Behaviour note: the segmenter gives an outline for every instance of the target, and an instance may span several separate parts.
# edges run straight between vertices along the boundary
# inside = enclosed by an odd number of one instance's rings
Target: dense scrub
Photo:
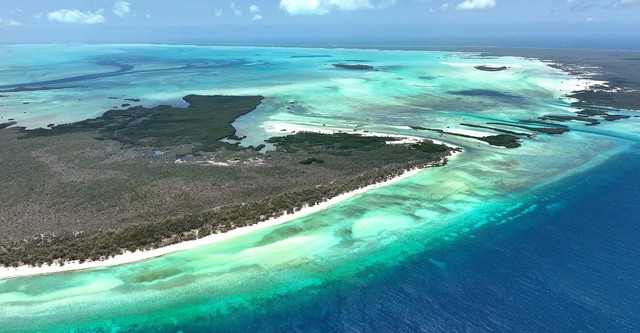
[[[411,163],[404,165],[369,171],[360,175],[333,182],[329,184],[300,189],[284,193],[249,204],[236,204],[202,212],[186,214],[179,217],[170,218],[154,223],[141,223],[119,229],[62,235],[43,235],[12,242],[6,242],[0,246],[0,265],[9,266],[16,266],[21,264],[38,265],[55,261],[63,262],[69,260],[98,260],[122,253],[127,250],[150,249],[226,231],[236,228],[255,224],[261,221],[325,201],[330,198],[368,185],[378,183],[401,174],[408,168],[424,166],[424,164]],[[444,159],[437,164],[445,163]]]
[[[231,124],[236,118],[253,110],[262,100],[262,96],[211,96],[189,95],[183,98],[189,104],[188,108],[182,108],[162,105],[151,108],[137,106],[122,110],[109,110],[99,117],[69,124],[56,125],[49,129],[38,129],[25,132],[25,138],[29,138],[41,136],[53,136],[70,133],[97,131],[97,138],[115,140],[127,145],[140,146],[161,147],[182,144],[191,144],[195,146],[194,151],[212,151],[226,145],[218,140],[228,137],[235,137],[235,129]]]
[[[306,133],[268,139],[276,144],[277,150],[262,154],[253,149],[225,149],[225,143],[213,152],[191,152],[191,145],[164,146],[166,153],[158,155],[153,147],[134,146],[110,139],[95,140],[100,130],[44,136],[35,135],[24,137],[24,131],[16,129],[0,130],[0,139],[7,144],[0,154],[0,181],[6,186],[0,197],[0,265],[30,264],[35,265],[54,261],[96,259],[104,258],[130,250],[153,248],[251,224],[322,201],[342,193],[385,180],[408,169],[434,163],[443,163],[453,148],[427,141],[411,144],[386,144],[397,139],[385,137],[366,137],[345,133],[333,135]],[[174,156],[180,151],[185,156],[176,162]]]

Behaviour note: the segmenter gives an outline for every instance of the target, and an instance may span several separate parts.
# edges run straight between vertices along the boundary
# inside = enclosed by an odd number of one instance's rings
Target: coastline
[[[81,262],[77,261],[65,262],[63,266],[58,263],[35,266],[24,265],[16,267],[0,267],[0,281],[15,278],[85,270],[122,265],[148,260],[172,253],[190,249],[238,237],[252,232],[286,223],[320,211],[371,190],[395,183],[415,175],[429,167],[441,166],[449,159],[455,156],[461,152],[453,151],[451,155],[439,161],[430,163],[424,167],[410,169],[399,175],[381,182],[363,187],[350,192],[344,193],[313,206],[307,206],[293,213],[289,213],[248,226],[238,228],[222,233],[209,235],[198,239],[183,242],[145,251],[126,252],[103,260]]]

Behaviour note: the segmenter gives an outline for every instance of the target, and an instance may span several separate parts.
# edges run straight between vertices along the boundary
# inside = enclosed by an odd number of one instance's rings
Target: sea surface
[[[585,78],[575,77],[532,58],[488,57],[473,53],[424,51],[138,45],[0,45],[0,91],[21,87],[56,87],[60,89],[0,93],[0,123],[13,119],[21,126],[32,128],[87,119],[124,104],[152,106],[160,104],[184,105],[180,97],[190,94],[264,95],[263,104],[233,124],[246,145],[259,143],[267,137],[302,130],[370,132],[419,136],[441,140],[465,149],[444,167],[431,168],[405,180],[366,193],[298,220],[231,239],[133,264],[61,274],[0,280],[0,332],[129,332],[134,331],[179,332],[629,332],[640,332],[640,120],[632,110],[610,110],[633,117],[596,126],[570,121],[571,132],[560,135],[537,134],[515,149],[498,148],[473,139],[409,129],[415,125],[477,136],[497,134],[490,130],[466,128],[459,123],[511,122],[576,111],[566,93],[590,84]],[[333,64],[368,64],[375,70],[338,69]],[[492,73],[475,69],[480,65],[507,66],[507,70]]]

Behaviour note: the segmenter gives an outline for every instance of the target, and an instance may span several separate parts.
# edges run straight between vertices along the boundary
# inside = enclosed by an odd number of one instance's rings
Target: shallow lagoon
[[[302,318],[323,321],[308,308],[312,303],[335,319],[335,303],[362,300],[370,288],[404,286],[400,272],[421,261],[432,272],[445,268],[463,252],[469,261],[482,260],[484,251],[470,252],[467,243],[492,245],[497,240],[491,230],[512,238],[528,226],[549,223],[541,212],[576,209],[565,202],[575,193],[594,190],[580,181],[618,158],[635,159],[640,131],[637,118],[592,127],[571,123],[572,131],[559,136],[540,135],[526,140],[519,149],[502,149],[469,139],[408,129],[410,125],[461,131],[460,122],[514,121],[572,110],[564,94],[586,83],[535,60],[510,57],[486,58],[466,53],[329,49],[171,46],[91,45],[58,46],[24,45],[1,48],[3,90],[25,83],[115,71],[114,67],[96,65],[105,60],[134,66],[131,71],[95,79],[64,82],[68,89],[12,93],[2,98],[1,121],[12,118],[27,128],[86,119],[122,103],[151,106],[163,103],[178,105],[181,97],[190,93],[266,96],[261,107],[234,122],[239,136],[247,135],[246,144],[259,143],[271,135],[300,130],[366,131],[431,137],[461,146],[466,151],[452,159],[447,167],[429,169],[401,182],[363,194],[324,211],[289,223],[229,240],[130,265],[72,273],[0,281],[0,321],[9,331],[70,330],[206,330],[211,327],[238,329],[241,323],[262,327],[265,331],[313,329],[300,323]],[[332,321],[331,329],[364,331],[366,326],[395,330],[351,309],[342,321]],[[444,292],[423,281],[425,288],[397,290],[396,298]],[[333,63],[361,63],[374,66],[377,70],[365,71],[334,68]],[[428,304],[398,302],[381,300],[379,307],[403,305],[407,313]],[[473,67],[488,64],[510,67],[504,72],[483,72]],[[609,177],[613,181],[623,181],[619,175]],[[43,59],[39,54],[60,55]],[[127,97],[141,102],[124,102]]]

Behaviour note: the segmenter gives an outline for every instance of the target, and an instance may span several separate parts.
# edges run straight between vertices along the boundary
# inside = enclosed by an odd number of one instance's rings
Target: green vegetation
[[[480,65],[478,66],[474,66],[475,69],[483,71],[494,72],[507,70],[509,68],[506,66],[497,66],[499,67],[494,66]]]
[[[427,142],[422,142],[414,144],[411,145],[411,148],[419,151],[422,152],[430,154],[436,154],[447,153],[451,148],[447,147],[446,145],[438,144],[434,144],[434,143],[430,141],[425,141]]]
[[[123,110],[111,110],[106,112],[100,117],[75,123],[55,126],[50,129],[40,129],[25,131],[24,139],[42,136],[54,136],[63,134],[96,131],[99,139],[106,139],[115,140],[130,146],[162,147],[183,144],[194,145],[193,151],[203,151],[210,152],[222,147],[231,148],[231,145],[218,141],[226,137],[235,136],[235,129],[231,124],[236,118],[253,110],[262,100],[262,96],[209,96],[189,95],[183,98],[189,104],[189,108],[180,108],[163,105],[151,108],[138,106]]]
[[[575,121],[584,122],[589,126],[593,126],[601,123],[598,120],[583,116],[576,116],[556,115],[546,115],[542,117],[537,118],[543,120],[549,120],[561,122],[568,121]]]
[[[364,186],[381,182],[401,174],[409,167],[419,167],[418,163],[369,171],[363,174],[342,179],[328,184],[299,189],[248,204],[236,204],[198,213],[186,214],[176,218],[170,218],[154,223],[141,223],[115,230],[108,230],[58,236],[39,236],[17,241],[7,242],[0,246],[0,265],[9,266],[17,266],[21,264],[39,265],[57,260],[63,262],[69,260],[100,260],[119,254],[126,250],[151,249],[226,231],[240,227],[251,225],[270,218],[279,216],[287,212],[298,210],[307,205],[314,205],[343,193],[355,190]]]
[[[631,117],[627,115],[622,115],[618,114],[614,115],[612,114],[608,114],[604,116],[604,119],[607,121],[613,121],[621,119],[627,119]]]
[[[518,138],[510,134],[501,134],[492,136],[478,137],[470,135],[458,133],[450,132],[443,130],[439,129],[427,128],[416,126],[411,126],[412,130],[421,129],[449,135],[473,139],[489,143],[491,145],[495,146],[499,146],[507,148],[516,148],[522,146]]]
[[[508,134],[498,134],[500,135],[489,136],[483,137],[478,139],[488,143],[495,146],[501,146],[507,148],[516,148],[522,146],[518,138]]]
[[[421,126],[408,126],[413,130],[427,130],[429,129]]]
[[[284,152],[295,153],[303,152],[310,155],[323,154],[338,156],[348,156],[354,159],[360,159],[372,161],[384,161],[388,163],[394,163],[432,158],[432,155],[448,155],[452,148],[442,144],[437,144],[429,140],[410,145],[398,144],[388,144],[388,142],[398,141],[398,138],[388,137],[365,136],[343,133],[325,134],[306,132],[301,132],[296,134],[282,137],[273,137],[265,141],[277,144],[278,149]],[[310,164],[311,159],[306,159],[303,164]],[[318,163],[316,158],[314,162]]]
[[[465,123],[462,123],[459,125],[475,128],[489,129],[493,131],[505,134],[509,134],[513,135],[531,137],[532,135],[527,133],[511,131],[493,127],[487,126],[478,125]]]
[[[40,264],[60,260],[100,259],[119,254],[126,250],[149,249],[253,224],[280,214],[318,203],[342,193],[385,180],[409,169],[434,164],[444,164],[453,148],[427,141],[413,144],[386,144],[397,139],[385,137],[367,137],[343,133],[334,134],[302,133],[269,139],[277,148],[264,154],[251,149],[221,149],[194,153],[188,144],[163,145],[162,151],[172,152],[158,155],[154,147],[110,138],[107,134],[119,139],[132,137],[124,120],[115,118],[116,126],[122,126],[121,131],[109,131],[109,124],[101,123],[93,131],[85,121],[83,127],[72,124],[58,128],[55,135],[34,135],[24,129],[12,128],[0,130],[0,141],[8,143],[0,153],[0,182],[5,186],[0,196],[0,265]],[[167,123],[151,121],[146,133],[160,133]],[[183,158],[177,164],[174,155],[182,154]],[[170,136],[159,136],[164,141]],[[152,128],[156,123],[161,129]]]
[[[570,131],[569,127],[565,126],[560,126],[553,124],[545,122],[532,120],[523,120],[520,122],[527,123],[534,123],[546,125],[551,127],[528,126],[497,122],[490,122],[486,124],[506,126],[520,128],[532,131],[537,132],[548,134],[561,134]]]
[[[364,136],[342,133],[336,133],[332,135],[308,132],[301,132],[294,135],[290,135],[282,137],[273,137],[267,140],[268,143],[275,143],[281,148],[287,151],[294,150],[301,150],[316,149],[327,150],[331,152],[342,150],[356,149],[365,151],[379,149],[386,146],[386,142],[396,140],[391,138]]]
[[[15,121],[8,121],[10,122],[0,123],[0,129],[3,129],[16,124],[18,123]]]
[[[613,121],[621,119],[627,119],[631,117],[627,115],[615,114],[611,114],[607,112],[601,110],[585,109],[587,110],[582,110],[575,113],[588,117],[599,116],[601,116],[604,120],[609,121]]]
[[[300,164],[309,165],[315,163],[320,164],[324,163],[324,160],[313,157],[309,157],[299,162]]]

